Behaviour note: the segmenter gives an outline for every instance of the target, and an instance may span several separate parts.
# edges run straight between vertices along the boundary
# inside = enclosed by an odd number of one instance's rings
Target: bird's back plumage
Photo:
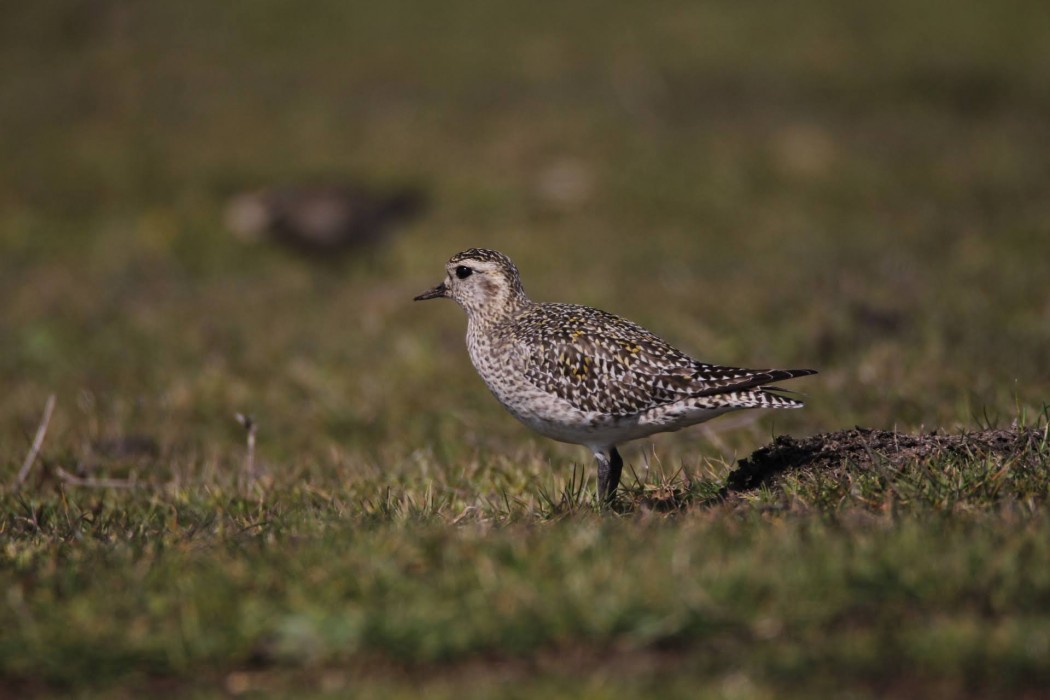
[[[579,410],[625,417],[677,402],[751,390],[762,394],[763,385],[811,373],[811,370],[755,370],[708,364],[697,361],[637,324],[602,310],[579,305],[545,303],[533,305],[508,323],[509,334],[523,359],[524,376],[538,388],[563,398]],[[800,403],[780,397],[782,402]]]

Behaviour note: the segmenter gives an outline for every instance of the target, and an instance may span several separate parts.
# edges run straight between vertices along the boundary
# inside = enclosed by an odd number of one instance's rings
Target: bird
[[[224,217],[226,226],[240,240],[251,243],[267,240],[304,255],[324,259],[374,244],[383,238],[390,227],[413,217],[423,209],[426,198],[421,190],[408,187],[386,191],[354,183],[343,184],[282,186],[243,192],[231,198],[226,207]]]
[[[817,373],[811,369],[747,369],[700,362],[634,322],[599,309],[577,304],[533,302],[525,293],[518,269],[507,255],[491,249],[472,248],[451,256],[445,267],[446,277],[441,283],[413,298],[417,301],[441,298],[453,299],[467,315],[466,343],[471,362],[493,395],[512,416],[544,437],[589,448],[597,463],[599,504],[613,502],[624,463],[617,448],[621,443],[698,424],[731,411],[753,408],[800,408],[804,402],[780,393],[773,383]]]

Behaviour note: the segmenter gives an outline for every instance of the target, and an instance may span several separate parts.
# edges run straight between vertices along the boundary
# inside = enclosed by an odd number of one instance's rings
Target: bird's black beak
[[[446,297],[448,296],[449,289],[444,281],[435,287],[415,297],[414,296],[414,301],[426,300],[435,298]]]

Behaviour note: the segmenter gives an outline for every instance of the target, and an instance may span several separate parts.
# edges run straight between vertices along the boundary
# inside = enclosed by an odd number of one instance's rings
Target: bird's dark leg
[[[623,461],[616,448],[612,447],[607,458],[603,451],[595,451],[595,456],[598,463],[598,493],[600,501],[603,505],[612,501],[619,483],[622,471]]]
[[[615,493],[620,482],[623,464],[623,459],[614,445],[610,451],[610,466],[608,488],[608,494],[610,501]]]

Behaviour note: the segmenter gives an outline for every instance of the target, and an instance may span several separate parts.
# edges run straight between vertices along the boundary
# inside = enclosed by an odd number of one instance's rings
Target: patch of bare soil
[[[740,460],[737,468],[727,478],[726,491],[730,493],[754,489],[788,471],[811,468],[827,471],[848,468],[853,471],[872,469],[878,466],[894,466],[947,458],[965,458],[982,459],[993,456],[1016,459],[1027,465],[1046,464],[1046,433],[1043,429],[1028,428],[987,430],[946,436],[935,432],[916,434],[858,428],[822,434],[800,439],[781,435],[770,445],[755,451],[750,457]]]

